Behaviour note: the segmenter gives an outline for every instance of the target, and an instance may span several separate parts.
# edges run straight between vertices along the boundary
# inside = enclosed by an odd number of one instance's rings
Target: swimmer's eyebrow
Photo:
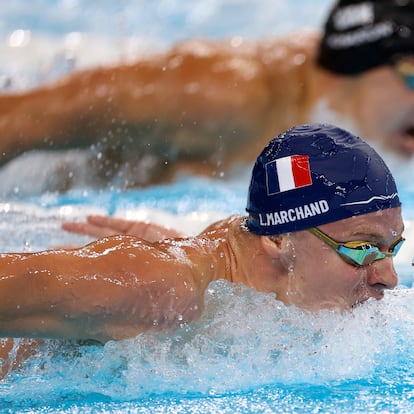
[[[385,241],[386,237],[382,234],[379,233],[372,229],[365,229],[367,230],[361,229],[356,229],[358,230],[354,232],[349,236],[352,237],[359,238],[359,240],[368,241],[372,241],[377,243],[386,245]],[[396,236],[394,238],[391,242],[391,244],[397,240],[401,237],[404,231],[404,226],[400,232],[396,232]]]

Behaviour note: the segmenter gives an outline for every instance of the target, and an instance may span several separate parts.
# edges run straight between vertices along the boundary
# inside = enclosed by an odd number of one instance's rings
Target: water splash
[[[344,314],[337,311],[325,311],[314,314],[292,307],[286,307],[269,294],[262,294],[248,288],[220,280],[211,284],[206,294],[206,309],[200,320],[170,333],[146,333],[125,341],[109,342],[105,345],[76,346],[72,344],[50,341],[34,356],[25,362],[22,368],[9,374],[1,383],[0,398],[3,402],[26,403],[29,399],[34,405],[75,396],[94,395],[116,401],[127,401],[171,394],[196,397],[217,396],[250,392],[264,387],[309,385],[327,387],[343,382],[362,381],[379,383],[388,382],[396,386],[401,377],[411,376],[414,366],[410,353],[414,340],[414,305],[412,290],[400,290],[388,294],[385,300],[379,302],[373,301]]]

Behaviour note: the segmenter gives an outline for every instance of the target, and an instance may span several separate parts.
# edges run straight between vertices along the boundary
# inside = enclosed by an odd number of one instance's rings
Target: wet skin
[[[288,301],[310,309],[338,307],[348,309],[371,298],[382,299],[385,290],[394,288],[398,281],[392,258],[383,259],[366,266],[354,266],[347,263],[330,247],[309,232],[292,233],[292,251],[296,255],[295,263],[290,274],[289,286],[286,290]],[[402,233],[403,225],[401,218],[393,208],[375,213],[353,217],[342,221],[318,226],[322,230],[336,240],[344,242],[358,240],[376,242],[380,247],[385,252]]]

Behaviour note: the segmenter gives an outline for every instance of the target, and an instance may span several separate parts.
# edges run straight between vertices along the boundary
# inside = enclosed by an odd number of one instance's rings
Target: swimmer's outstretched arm
[[[174,238],[185,237],[186,235],[170,227],[160,225],[146,221],[135,221],[107,216],[95,215],[88,215],[85,222],[65,222],[62,224],[62,228],[67,231],[79,234],[86,235],[98,238],[123,234],[138,237],[147,241],[152,242],[163,240],[167,238]]]
[[[113,339],[132,337],[146,330],[173,327],[197,317],[201,311],[204,291],[208,284],[211,258],[204,259],[202,255],[170,243],[165,242],[154,245],[128,236],[118,236],[97,241],[79,249],[50,251],[25,254],[0,254],[0,337],[11,337],[93,339],[103,342]],[[203,265],[205,261],[205,274]]]
[[[75,73],[55,83],[20,94],[0,94],[0,152],[4,159],[10,158],[27,149],[60,145],[86,146],[109,134],[130,139],[135,136],[137,128],[142,128],[141,139],[145,136],[151,146],[151,128],[161,131],[162,138],[168,137],[170,144],[179,143],[191,155],[193,145],[195,151],[199,151],[200,143],[204,139],[202,146],[211,145],[211,134],[203,135],[203,130],[208,131],[215,127],[224,128],[234,134],[234,128],[240,127],[239,134],[243,131],[257,138],[253,131],[264,127],[264,116],[272,114],[269,100],[271,95],[267,76],[260,58],[254,49],[209,42],[189,42],[166,53],[142,59],[134,64],[99,68]]]

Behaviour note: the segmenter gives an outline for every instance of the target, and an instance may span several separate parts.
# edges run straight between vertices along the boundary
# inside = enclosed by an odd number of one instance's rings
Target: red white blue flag
[[[306,155],[294,155],[274,160],[274,161],[266,164],[266,178],[268,195],[279,193],[307,186],[312,185],[312,181],[309,163],[309,157]]]

